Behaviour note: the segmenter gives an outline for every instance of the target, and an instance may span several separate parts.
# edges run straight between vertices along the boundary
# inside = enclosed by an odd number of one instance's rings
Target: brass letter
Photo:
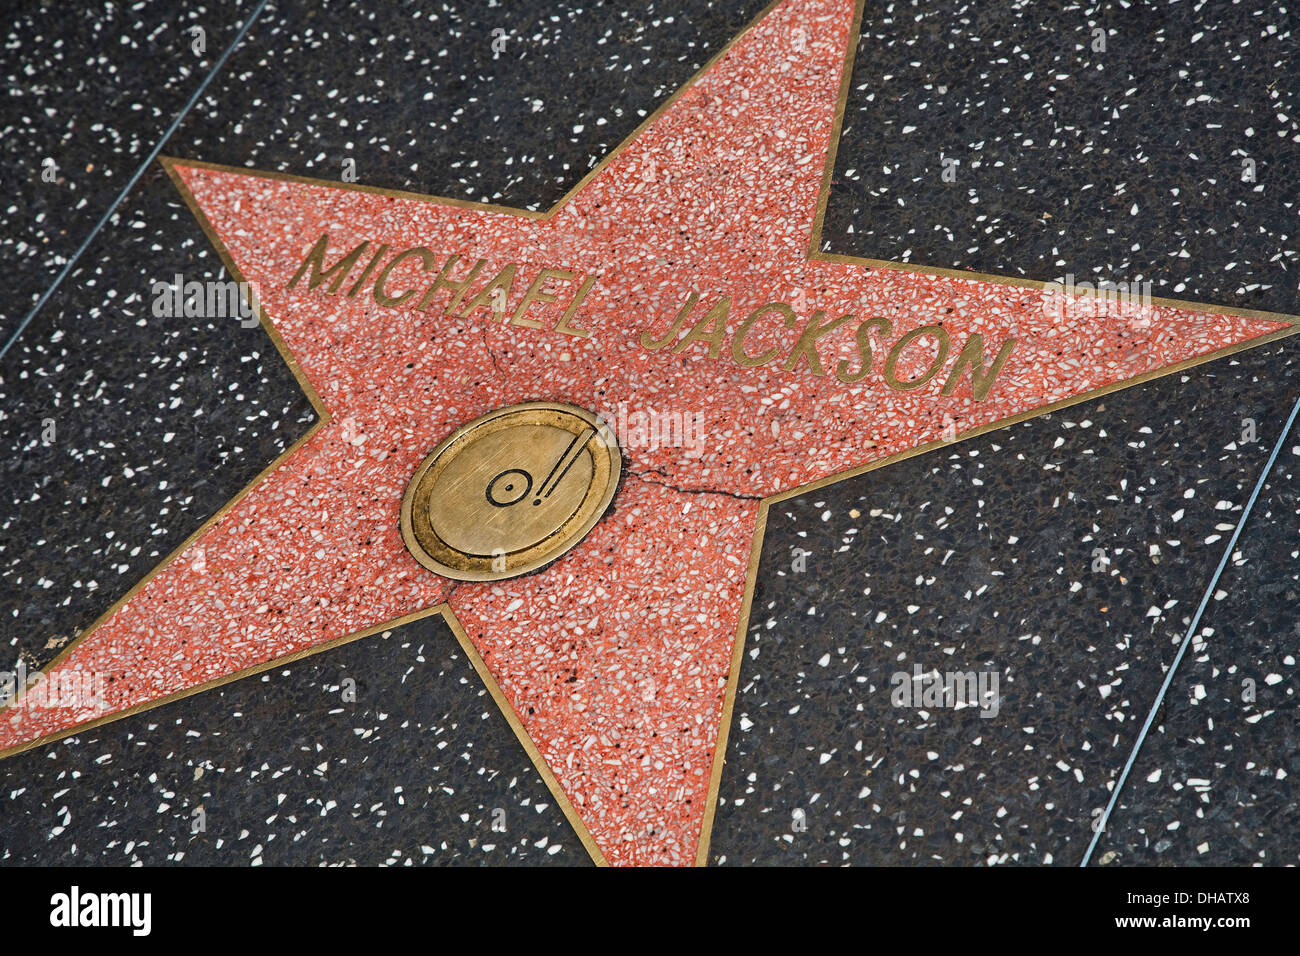
[[[785,326],[792,329],[796,320],[793,310],[785,303],[776,302],[763,305],[752,311],[737,331],[732,343],[732,358],[741,367],[759,367],[771,361],[779,354],[780,348],[774,347],[757,356],[750,356],[745,353],[743,347],[744,337],[757,320],[766,312],[771,311],[779,312],[783,317]]]
[[[889,319],[882,317],[873,317],[860,323],[856,331],[856,337],[861,366],[857,372],[848,372],[849,360],[841,360],[837,368],[836,377],[842,382],[850,384],[858,381],[871,371],[873,360],[870,338],[871,328],[879,329],[883,337],[887,338],[891,333],[892,323]]]
[[[698,301],[700,294],[692,292],[688,297],[687,301],[679,312],[673,325],[663,337],[657,341],[651,338],[648,332],[643,331],[640,336],[640,344],[645,348],[652,350],[657,350],[667,345],[680,331],[686,320]]]
[[[434,295],[441,289],[448,289],[456,293],[440,314],[454,314],[456,308],[472,283],[485,264],[485,259],[478,259],[467,277],[462,281],[448,279],[447,276],[453,266],[459,259],[459,255],[451,255],[440,271],[439,275],[426,291],[417,306],[419,311],[430,311],[430,304]]]
[[[369,244],[369,240],[365,240],[328,269],[324,269],[324,259],[329,237],[326,232],[318,239],[297,271],[286,287],[292,289],[310,266],[309,289],[314,290],[323,280],[334,276],[326,294],[334,294]]]
[[[519,305],[511,317],[512,324],[538,329],[543,327],[542,323],[532,319],[525,318],[524,314],[531,305],[538,302],[543,303],[552,303],[556,301],[556,296],[552,293],[543,292],[542,288],[547,278],[556,278],[566,280],[571,280],[575,278],[575,274],[566,270],[543,268],[527,289]]]
[[[983,366],[983,338],[981,333],[974,333],[959,355],[941,392],[945,396],[950,396],[955,391],[965,366],[970,365],[972,380],[972,391],[975,401],[984,401],[994,381],[1009,357],[1017,341],[1015,337],[1008,338],[1003,344],[992,364],[986,371]]]
[[[580,328],[570,324],[570,320],[596,280],[595,276],[587,276],[582,282],[572,301],[556,325],[556,331],[580,337],[587,337],[591,334],[590,330]]]
[[[950,345],[948,332],[941,325],[927,325],[912,330],[903,335],[890,350],[883,369],[884,378],[889,387],[900,390],[908,390],[918,388],[933,378],[946,359]],[[896,377],[896,366],[903,349],[925,334],[935,335],[939,340],[939,349],[938,354],[926,373],[914,380],[905,382]]]
[[[385,283],[392,270],[407,257],[419,257],[422,263],[423,269],[427,272],[432,270],[435,260],[433,253],[425,247],[416,246],[403,251],[393,258],[380,273],[374,284],[373,295],[376,302],[382,306],[391,307],[396,307],[415,294],[413,288],[395,297],[388,296],[385,291]]]
[[[816,339],[833,331],[846,321],[856,317],[851,314],[846,314],[830,322],[825,322],[825,313],[821,310],[816,310],[801,334],[794,348],[781,367],[786,371],[791,371],[798,365],[800,358],[805,358],[813,374],[819,376],[825,375],[816,350]]]
[[[517,263],[508,263],[484,287],[459,313],[459,317],[463,318],[467,317],[477,309],[486,305],[504,318],[504,308],[500,309],[495,308],[496,291],[500,289],[500,294],[507,302],[511,293],[514,279],[517,271]]]
[[[390,247],[388,243],[383,243],[371,258],[369,262],[361,275],[348,291],[347,296],[354,297],[371,274],[380,260]]]
[[[730,297],[725,295],[712,307],[706,313],[684,338],[671,350],[675,353],[680,353],[695,342],[707,342],[709,346],[708,354],[711,359],[719,358],[726,329],[726,320],[729,315]]]

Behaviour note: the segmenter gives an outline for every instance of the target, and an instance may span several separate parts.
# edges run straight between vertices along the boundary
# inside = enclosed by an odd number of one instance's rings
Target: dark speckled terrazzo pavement
[[[1102,858],[1123,865],[1297,865],[1300,859],[1295,833],[1300,826],[1295,780],[1300,774],[1300,697],[1296,689],[1300,628],[1295,610],[1300,604],[1300,442],[1292,441],[1260,497],[1260,528],[1245,541],[1219,585],[1215,602],[1174,681],[1165,720],[1144,747],[1100,848]]]
[[[784,503],[769,518],[712,848],[714,862],[1077,864],[1264,461],[1300,389],[1297,345],[1284,343],[1128,390]],[[824,246],[836,252],[1049,280],[1066,276],[1153,281],[1155,295],[1295,313],[1297,142],[1294,18],[1246,4],[1103,5],[1085,11],[1047,3],[1021,9],[930,3],[866,13],[823,234]],[[1214,819],[1221,841],[1270,851],[1258,860],[1294,862],[1300,840],[1276,815],[1295,813],[1292,730],[1283,712],[1269,740],[1238,706],[1218,724],[1221,749],[1246,733],[1260,751],[1219,769]],[[1278,688],[1294,686],[1294,670],[1273,660],[1300,649],[1300,602],[1283,588],[1261,603],[1243,581],[1230,628],[1220,629],[1222,667],[1283,676]],[[890,706],[890,676],[918,663],[926,670],[997,670],[1003,697],[997,717],[942,709],[922,714]],[[1279,583],[1295,576],[1295,533],[1276,508],[1253,516],[1246,540],[1269,528],[1256,573]],[[1164,736],[1144,756],[1185,777],[1209,760]],[[1160,862],[1251,863],[1239,849],[1201,852],[1184,840]],[[1152,797],[1111,821],[1126,832],[1177,812]],[[1164,707],[1185,724],[1200,717],[1179,683]],[[956,183],[941,183],[943,157],[959,158]],[[1255,158],[1257,183],[1241,183],[1242,156]],[[1107,29],[1107,53],[1090,50],[1097,27]],[[792,571],[794,548],[807,550],[805,573]],[[1111,562],[1101,573],[1091,570],[1099,546]],[[1256,442],[1241,442],[1246,418],[1256,423]],[[1115,862],[1103,844],[1093,863]]]
[[[163,0],[95,5],[64,5],[16,0],[5,5],[6,35],[0,60],[5,86],[0,156],[8,200],[0,208],[0,252],[6,264],[7,293],[0,304],[0,341],[6,340],[109,206],[236,33],[251,3],[220,2],[177,5]],[[201,37],[202,53],[194,47]]]
[[[97,865],[354,865],[581,864],[590,860],[441,617],[431,617],[351,643],[0,761],[0,790],[6,794],[5,826],[0,831],[0,865],[66,863]]]
[[[1065,410],[773,506],[755,596],[712,849],[716,862],[918,863],[1077,863],[1136,735],[1276,433],[1242,446],[1241,419],[1278,422],[1300,392],[1300,354],[1294,345],[1276,345],[1145,386],[1145,403],[1177,411],[1163,421],[1134,414],[1129,392]],[[894,708],[891,675],[922,671],[996,671],[1001,695],[996,714],[984,718],[978,709]],[[1096,548],[1104,549],[1110,563],[1093,571]],[[1275,613],[1294,618],[1294,602]]]
[[[1288,340],[1149,383],[782,502],[770,512],[710,854],[714,863],[1076,864],[1300,385],[1299,346]],[[868,5],[822,237],[831,252],[1036,278],[1152,279],[1154,295],[1297,313],[1297,60],[1293,14],[1259,3]],[[205,693],[1,762],[5,853],[29,863],[80,860],[216,863],[586,862],[585,854],[444,626],[429,620]],[[0,523],[0,659],[45,663],[311,425],[312,411],[263,331],[220,320],[160,320],[149,314],[152,281],[219,276],[219,261],[169,181],[153,167],[0,367],[5,513]],[[762,8],[753,4],[653,3],[630,14],[602,6],[443,4],[431,12],[357,4],[273,3],[163,151],[168,155],[332,178],[353,158],[361,183],[538,208],[548,206]],[[1298,648],[1296,450],[1292,435],[1205,621],[1204,643],[1189,653],[1094,858],[1095,863],[1297,863],[1294,661]],[[81,19],[53,20],[33,7],[13,19],[3,61],[12,92],[0,128],[25,131],[4,138],[7,167],[20,182],[2,236],[18,267],[5,321],[26,311],[200,79],[180,30],[197,17],[208,28],[208,62],[247,16],[249,4],[174,9],[151,3],[107,32],[152,37],[151,55],[121,55]],[[918,663],[925,669],[997,671],[999,711],[893,708],[889,677]],[[384,686],[382,732],[326,707],[343,666]],[[68,171],[113,172],[59,192],[38,178],[47,151]],[[298,821],[272,804],[290,786],[240,772],[291,765]],[[509,807],[509,836],[482,850],[483,808]],[[219,789],[192,775],[204,760],[232,774]],[[207,840],[184,830],[196,802],[208,808]],[[943,158],[957,158],[955,183],[941,182]],[[1241,702],[1242,678],[1256,679],[1256,702]],[[1241,182],[1242,158],[1254,159],[1257,182]],[[506,52],[493,56],[492,30],[506,30]],[[249,836],[215,841],[242,819]],[[807,549],[806,571],[794,571],[792,549]],[[344,764],[357,775],[331,793]]]
[[[1296,14],[1272,5],[1245,2],[1061,4],[926,3],[869,5],[862,32],[823,239],[835,252],[1050,281],[1066,276],[1156,283],[1155,295],[1246,308],[1295,313],[1300,246],[1295,210],[1300,194],[1300,111],[1295,78],[1300,72]],[[947,160],[956,161],[954,182],[940,178]]]

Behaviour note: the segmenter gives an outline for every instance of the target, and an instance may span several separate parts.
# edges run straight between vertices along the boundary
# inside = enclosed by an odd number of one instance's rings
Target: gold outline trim
[[[856,0],[854,17],[850,33],[823,174],[808,250],[808,259],[813,260],[921,273],[1045,291],[1052,283],[1040,280],[931,266],[921,264],[829,253],[821,250],[823,224],[831,189],[835,164],[842,134],[843,118],[852,84],[852,75],[857,46],[860,41],[865,0]],[[1149,301],[1155,306],[1171,307],[1189,311],[1248,318],[1300,326],[1300,316],[1186,301],[1153,296]],[[1100,290],[1073,294],[1082,297],[1098,297]]]
[[[40,668],[43,673],[56,669],[83,640],[114,616],[118,610],[141,591],[160,571],[183,553],[255,488],[275,471],[331,421],[331,415],[258,301],[256,307],[260,324],[307,398],[318,420],[259,472],[235,495],[202,523],[122,596],[115,601],[63,649]],[[164,158],[162,164],[186,204],[192,212],[234,281],[245,282],[244,277],[186,185],[175,172],[171,161]],[[18,695],[0,709],[0,713],[19,703],[25,695]],[[0,750],[0,759],[9,754],[11,750]]]
[[[1189,311],[1267,321],[1293,326],[974,428],[957,435],[953,440],[932,442],[768,496],[760,501],[709,786],[694,864],[706,865],[719,791],[768,512],[772,504],[971,438],[1293,335],[1300,331],[1300,316],[1154,297],[1152,304]],[[547,222],[732,49],[786,0],[773,0],[545,212],[439,196],[160,155],[159,160],[236,281],[245,281],[174,166],[179,165],[245,176],[369,193]],[[609,865],[446,602],[433,608],[419,611],[231,675],[68,728],[0,752],[0,759],[270,668],[437,612],[443,615],[596,864]],[[1031,279],[822,252],[819,248],[861,29],[865,0],[856,1],[808,251],[809,260],[914,272],[1044,291],[1049,283]],[[331,420],[328,412],[259,304],[259,321],[303,389],[320,419],[306,432],[60,652],[41,670],[52,671],[83,641],[255,487]]]

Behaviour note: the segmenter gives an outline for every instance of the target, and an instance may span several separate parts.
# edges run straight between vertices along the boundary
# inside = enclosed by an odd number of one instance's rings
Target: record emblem
[[[549,564],[578,543],[597,522],[611,501],[621,473],[621,456],[614,433],[587,410],[559,403],[530,402],[503,408],[483,416],[449,435],[418,467],[404,495],[400,524],[406,546],[422,565],[440,575],[461,580],[499,580],[530,572]]]

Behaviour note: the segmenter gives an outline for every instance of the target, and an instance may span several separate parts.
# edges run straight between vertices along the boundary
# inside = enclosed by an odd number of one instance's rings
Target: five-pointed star
[[[167,168],[232,271],[258,288],[265,326],[315,402],[321,422],[75,643],[54,668],[113,675],[107,702],[63,708],[12,706],[0,730],[0,748],[15,748],[425,613],[443,612],[595,859],[612,863],[687,863],[704,860],[767,506],[780,497],[1295,331],[1289,318],[1159,302],[1138,321],[1108,304],[1052,316],[1042,286],[821,254],[818,238],[861,9],[844,0],[788,0],[773,6],[546,214],[175,160]],[[704,451],[625,442],[625,478],[609,513],[575,549],[540,573],[493,583],[455,583],[423,569],[404,548],[397,521],[404,489],[419,461],[452,430],[498,407],[543,398],[596,410],[701,415]],[[314,286],[306,263],[323,234],[322,269],[368,242],[351,264]],[[461,299],[446,285],[424,296],[439,275],[462,280],[483,260]],[[542,269],[557,270],[533,291],[556,295],[516,311]],[[982,342],[978,367],[957,368],[970,341]],[[1014,340],[1000,370],[988,371],[1000,344]],[[927,377],[943,336],[952,349]],[[901,336],[929,325],[888,361]],[[674,337],[667,334],[688,301],[693,305]],[[513,280],[486,286],[513,263]]]

